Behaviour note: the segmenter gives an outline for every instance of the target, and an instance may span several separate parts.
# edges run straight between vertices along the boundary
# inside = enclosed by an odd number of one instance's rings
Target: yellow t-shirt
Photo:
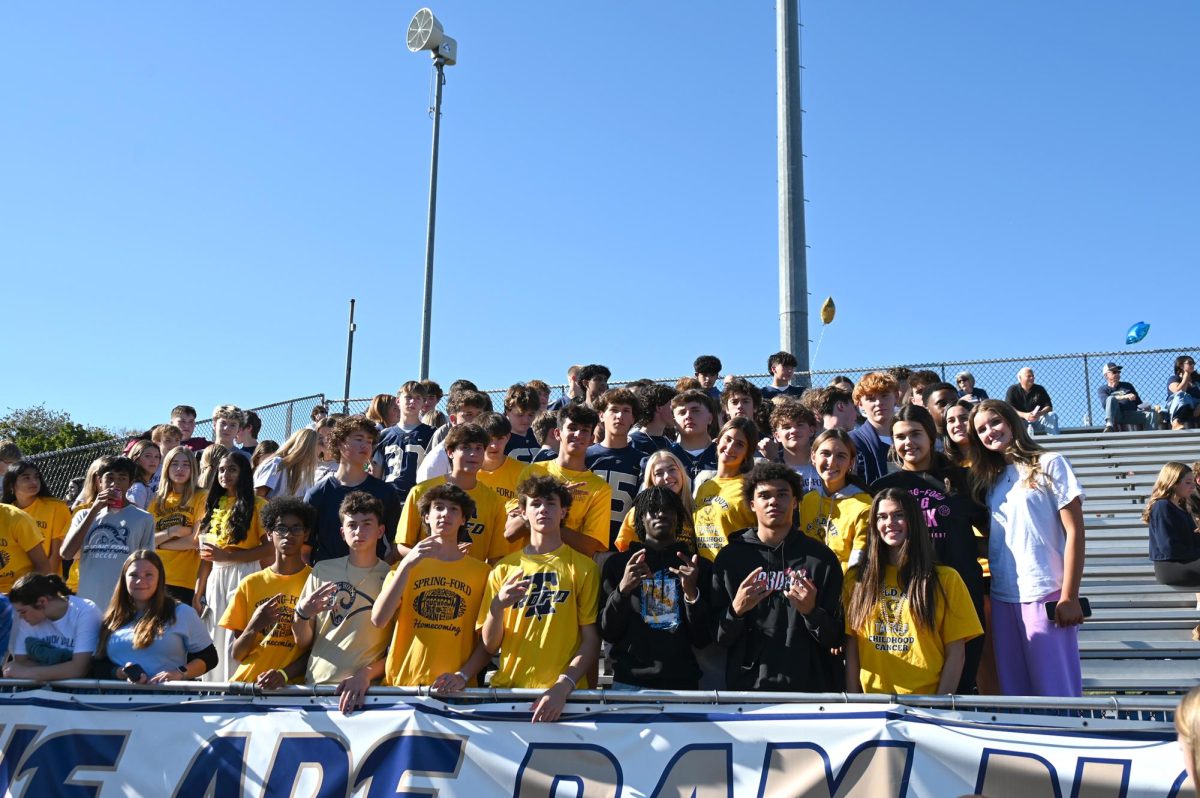
[[[945,593],[937,592],[933,629],[922,628],[912,618],[907,595],[899,590],[896,566],[887,565],[885,569],[883,594],[864,628],[854,629],[847,614],[845,631],[858,639],[861,687],[865,693],[904,694],[936,694],[945,660],[945,647],[952,642],[978,637],[983,631],[965,584],[957,572],[946,566],[936,566],[937,577]],[[847,575],[842,604],[848,609],[859,572],[856,567]]]
[[[484,484],[477,482],[476,486],[467,492],[477,505],[475,515],[467,521],[467,531],[470,540],[469,555],[480,561],[495,560],[508,554],[510,547],[504,536],[506,513],[504,503],[491,488]],[[418,503],[422,496],[434,487],[445,484],[448,480],[444,475],[417,484],[409,493],[405,501],[396,535],[396,542],[411,548],[428,534],[418,510]]]
[[[492,488],[501,499],[506,503],[516,498],[516,488],[519,483],[518,479],[527,464],[511,457],[506,457],[502,465],[495,471],[479,470],[477,479]]]
[[[385,684],[392,686],[429,686],[440,674],[457,672],[470,656],[475,646],[475,626],[490,570],[486,564],[470,556],[449,562],[430,557],[418,561],[407,574],[385,666]],[[397,572],[394,568],[388,575],[385,585],[393,580]]]
[[[617,551],[624,552],[628,550],[630,545],[638,541],[635,523],[635,509],[630,507],[623,519],[614,546]],[[679,541],[687,544],[690,548],[695,549],[696,543],[693,522],[693,518],[689,516],[683,519],[682,533],[677,537]]]
[[[731,533],[756,525],[756,517],[743,497],[744,475],[740,474],[734,477],[713,477],[701,485],[695,497],[694,527],[698,554],[713,562],[716,555],[726,544]]]
[[[562,526],[589,536],[602,544],[605,550],[609,549],[612,491],[607,481],[590,471],[579,471],[562,468],[557,461],[545,461],[524,466],[518,479],[518,485],[531,476],[551,476],[567,484],[580,483],[571,489],[572,502]],[[508,502],[507,510],[517,509],[519,504],[515,498]]]
[[[531,587],[523,600],[504,610],[504,635],[501,647],[499,669],[493,676],[492,685],[496,687],[525,688],[547,688],[553,685],[576,654],[581,642],[581,627],[596,622],[598,602],[598,570],[593,560],[564,544],[548,554],[534,555],[522,550],[507,556],[492,569],[480,607],[478,627],[482,628],[492,601],[508,578],[519,571],[532,579]],[[578,687],[585,688],[585,680],[580,680]]]
[[[869,527],[871,496],[864,491],[841,493],[832,498],[821,495],[821,490],[807,492],[801,501],[799,513],[799,525],[804,534],[828,546],[838,557],[844,572],[848,567],[853,552],[865,552]]]
[[[152,498],[147,509],[154,518],[154,530],[156,534],[176,526],[193,528],[198,520],[203,517],[205,511],[206,491],[196,491],[188,505],[180,507],[180,494],[171,493],[166,497],[161,513],[157,508],[158,502],[157,497]],[[156,548],[156,552],[163,561],[167,585],[190,589],[195,587],[200,561],[198,545],[186,550],[177,550]]]
[[[280,593],[283,597],[281,618],[266,633],[252,652],[242,660],[231,680],[241,682],[252,682],[261,674],[274,669],[284,669],[305,653],[296,647],[292,629],[295,606],[312,569],[306,565],[297,574],[281,575],[269,568],[253,573],[241,580],[219,622],[220,626],[238,632],[245,630],[256,608]],[[302,683],[302,678],[296,677],[291,683]]]
[[[239,542],[234,542],[229,535],[228,523],[234,504],[233,497],[226,495],[221,498],[213,512],[208,529],[207,534],[215,537],[215,543],[223,548],[232,548],[251,549],[263,543],[266,537],[266,532],[262,522],[262,513],[266,506],[268,500],[255,496],[255,506],[250,526],[244,539]]]
[[[56,498],[39,496],[23,511],[29,515],[43,537],[45,550],[48,558],[59,551],[72,517],[70,510],[66,503]]]
[[[384,561],[378,560],[369,568],[350,566],[348,557],[319,561],[309,575],[301,595],[301,602],[327,582],[337,582],[339,586],[332,608],[316,615],[315,634],[308,662],[305,683],[310,684],[336,684],[360,669],[382,659],[392,634],[391,627],[378,628],[371,623],[370,613],[390,569]]]
[[[33,570],[33,564],[27,553],[43,543],[43,536],[29,515],[14,505],[0,504],[0,592],[8,593],[17,579]]]

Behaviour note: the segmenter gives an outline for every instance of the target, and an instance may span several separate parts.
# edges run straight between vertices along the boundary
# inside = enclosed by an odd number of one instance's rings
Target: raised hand
[[[698,597],[699,559],[697,555],[688,556],[681,552],[676,553],[682,562],[682,566],[670,568],[670,572],[680,578],[682,588],[686,600],[693,603]]]
[[[739,616],[743,615],[763,601],[771,592],[765,580],[758,579],[764,570],[761,566],[751,571],[739,586],[736,594],[733,599],[732,606],[734,614]]]
[[[646,555],[645,550],[642,549],[633,554],[628,561],[619,585],[620,592],[624,595],[629,595],[641,585],[642,580],[652,576],[650,569],[645,563]]]

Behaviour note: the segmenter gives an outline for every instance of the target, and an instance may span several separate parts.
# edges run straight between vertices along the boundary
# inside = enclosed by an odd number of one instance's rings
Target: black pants
[[[1154,561],[1155,578],[1160,584],[1179,589],[1195,589],[1200,590],[1200,559],[1187,562],[1161,561]]]
[[[167,585],[167,592],[171,597],[184,604],[191,606],[194,599],[194,589],[180,587],[172,585]]]

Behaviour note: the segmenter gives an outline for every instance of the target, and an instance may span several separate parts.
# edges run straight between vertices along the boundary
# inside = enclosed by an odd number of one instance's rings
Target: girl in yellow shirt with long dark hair
[[[905,489],[887,487],[877,494],[871,506],[867,549],[864,559],[849,571],[844,590],[846,613],[846,688],[848,692],[942,694],[956,692],[964,666],[966,641],[982,635],[982,628],[964,581],[952,567],[937,565],[933,545],[916,499]]]
[[[66,503],[53,496],[36,463],[26,458],[11,464],[4,476],[1,503],[14,505],[29,515],[42,535],[48,566],[47,573],[62,574],[62,562],[59,549],[71,521],[71,512]]]

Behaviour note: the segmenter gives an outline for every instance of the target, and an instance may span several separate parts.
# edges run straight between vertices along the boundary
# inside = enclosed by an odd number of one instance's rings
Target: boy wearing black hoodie
[[[842,643],[841,595],[843,576],[839,560],[828,547],[806,536],[792,524],[802,487],[800,477],[791,469],[779,463],[761,463],[745,478],[745,496],[756,516],[757,526],[735,534],[718,554],[713,567],[712,613],[716,620],[716,643],[727,649],[726,688],[730,690],[825,692],[839,689],[829,652]]]
[[[614,554],[606,560],[602,568],[600,625],[602,638],[612,645],[610,656],[614,672],[613,689],[697,690],[702,672],[692,649],[710,645],[712,632],[709,609],[711,565],[678,539],[687,513],[678,494],[668,488],[656,486],[642,491],[633,502],[635,528],[639,539],[628,551]]]

